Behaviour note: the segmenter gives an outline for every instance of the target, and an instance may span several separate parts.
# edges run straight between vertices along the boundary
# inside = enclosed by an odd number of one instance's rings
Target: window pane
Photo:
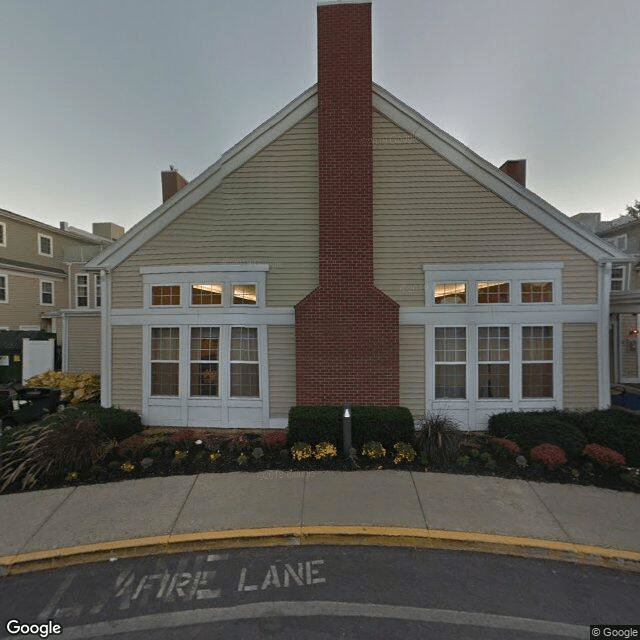
[[[478,364],[479,378],[478,382],[479,394],[479,398],[508,398],[510,394],[509,391],[509,364]]]
[[[151,365],[151,394],[156,395],[177,396],[179,389],[179,363],[153,362]]]
[[[462,399],[466,398],[466,365],[462,364],[450,365],[435,364],[435,398],[455,398]]]
[[[231,396],[238,397],[259,397],[259,391],[258,364],[231,363]]]
[[[522,396],[525,398],[540,398],[553,396],[553,363],[524,363],[522,367]]]
[[[157,306],[169,305],[176,306],[180,306],[180,285],[156,285],[152,287],[152,305]]]
[[[44,236],[40,236],[40,253],[48,255],[51,255],[52,251],[52,243],[51,238]]]
[[[544,360],[549,361],[553,360],[553,327],[522,327],[522,361],[540,361]]]
[[[466,362],[466,327],[435,327],[435,358],[436,362]]]
[[[244,304],[255,305],[257,302],[256,285],[250,284],[240,284],[236,285],[233,285],[233,304]]]
[[[231,345],[230,360],[234,361],[250,361],[254,362],[258,361],[258,347],[257,328],[236,327],[232,327],[231,332]]]
[[[48,282],[42,282],[41,284],[42,290],[41,288],[42,294],[42,300],[41,300],[43,304],[52,304],[53,300],[53,287],[52,283]]]
[[[218,363],[195,363],[191,362],[191,379],[190,396],[218,396]]]
[[[152,328],[151,360],[171,360],[175,361],[179,360],[179,328],[175,327],[168,327],[164,328]]]
[[[219,339],[219,327],[193,327],[191,330],[191,361],[218,361]]]
[[[7,278],[4,276],[0,276],[0,301],[6,301],[7,299]]]
[[[435,304],[466,304],[466,283],[444,283],[435,285]]]
[[[191,301],[193,305],[218,305],[222,304],[222,290],[223,288],[221,284],[193,284],[191,287]]]
[[[510,356],[509,327],[478,327],[478,358],[479,362],[489,362],[510,361]]]
[[[528,282],[526,283],[521,283],[521,299],[522,303],[537,303],[552,302],[553,300],[552,287],[552,282]]]
[[[478,303],[509,303],[509,282],[477,282],[477,293]]]

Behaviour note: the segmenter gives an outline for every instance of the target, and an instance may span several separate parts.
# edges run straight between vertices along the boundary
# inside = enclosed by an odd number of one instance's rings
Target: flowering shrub
[[[227,447],[230,453],[233,454],[239,453],[250,444],[247,438],[244,434],[237,434],[230,437],[227,442]]]
[[[410,444],[403,442],[399,442],[394,445],[394,449],[396,454],[393,460],[396,465],[403,461],[412,462],[415,458],[416,454],[414,448]]]
[[[386,450],[380,442],[374,441],[368,441],[370,442],[365,442],[362,448],[362,455],[371,459],[377,459],[386,456]]]
[[[583,454],[589,457],[600,464],[611,464],[625,466],[626,462],[624,456],[618,452],[614,450],[598,444],[587,444],[583,450]]]
[[[170,436],[170,442],[174,444],[179,444],[192,442],[196,440],[196,434],[194,430],[188,429],[183,429],[173,432]]]
[[[179,459],[183,459],[187,457],[188,453],[188,451],[184,450],[175,450],[175,458]]]
[[[270,450],[276,450],[281,448],[285,446],[287,438],[286,432],[279,430],[266,433],[261,436],[261,444],[265,449]]]
[[[559,447],[555,445],[547,443],[543,443],[531,449],[530,454],[531,459],[540,461],[550,468],[566,463],[567,460],[565,452]]]
[[[70,482],[77,480],[78,476],[78,472],[76,471],[71,471],[67,473],[65,477],[65,481]]]
[[[247,464],[249,460],[249,458],[245,453],[241,453],[236,460],[238,464],[238,465],[243,466]]]
[[[312,458],[313,456],[313,448],[309,444],[302,442],[296,442],[291,448],[291,455],[293,459],[299,461]]]
[[[506,452],[512,455],[517,455],[521,453],[521,449],[517,443],[509,439],[505,438],[492,438],[491,441],[498,447],[502,449]]]
[[[135,465],[129,462],[124,462],[120,467],[121,470],[127,473],[131,473],[135,468]]]
[[[324,460],[338,456],[337,455],[337,450],[335,446],[331,443],[327,442],[321,442],[316,445],[314,455],[315,459],[320,460]]]
[[[214,462],[218,460],[221,456],[220,452],[216,451],[217,452],[211,452],[209,455],[209,460],[212,462]]]

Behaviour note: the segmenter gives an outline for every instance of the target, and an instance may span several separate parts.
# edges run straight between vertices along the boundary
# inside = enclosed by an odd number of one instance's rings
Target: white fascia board
[[[120,239],[87,263],[86,269],[114,269],[128,257],[183,213],[202,199],[218,186],[225,177],[238,168],[296,124],[300,122],[317,108],[317,89],[315,84],[299,96],[227,151],[211,166],[181,189],[172,197],[136,224]]]
[[[431,148],[447,160],[481,184],[562,239],[595,260],[626,260],[625,254],[586,229],[535,194],[521,185],[501,170],[479,156],[463,144],[442,130],[374,82],[373,89],[373,108]]]

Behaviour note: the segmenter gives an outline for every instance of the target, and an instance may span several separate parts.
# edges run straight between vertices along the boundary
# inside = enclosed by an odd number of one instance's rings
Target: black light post
[[[343,451],[346,457],[348,456],[352,446],[351,411],[351,407],[350,403],[345,403],[343,406],[342,416],[343,430]]]

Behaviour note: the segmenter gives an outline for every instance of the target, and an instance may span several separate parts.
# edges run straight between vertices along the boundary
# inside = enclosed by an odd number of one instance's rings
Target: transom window
[[[436,304],[466,304],[466,283],[439,283],[435,285],[434,300]]]
[[[180,328],[178,327],[151,328],[151,396],[179,396]]]
[[[510,398],[510,327],[478,327],[478,398]]]
[[[190,359],[190,396],[219,396],[218,382],[219,372],[219,347],[220,331],[219,327],[191,327]]]
[[[154,285],[151,289],[151,302],[152,306],[178,306],[181,304],[180,285]]]
[[[259,397],[258,333],[257,328],[239,327],[231,327],[230,357],[230,376],[231,380],[230,395],[234,397]]]
[[[523,326],[522,331],[522,398],[540,398],[553,397],[553,326]]]
[[[89,307],[89,278],[87,274],[76,274],[76,307]]]
[[[549,303],[553,302],[553,282],[521,282],[521,303]]]
[[[40,281],[40,300],[41,304],[46,305],[52,305],[54,301],[53,297],[54,289],[54,283],[50,281]]]
[[[508,303],[510,302],[510,282],[476,282],[477,294],[477,300],[479,304]]]
[[[191,305],[222,305],[222,300],[223,288],[222,284],[191,284]]]
[[[253,305],[257,304],[256,284],[233,284],[233,304]]]
[[[38,251],[40,255],[49,256],[53,256],[53,240],[51,236],[46,235],[42,234],[38,234]]]
[[[8,279],[6,275],[0,275],[0,302],[8,302]]]
[[[435,327],[435,398],[456,398],[460,399],[466,397],[466,327]]]

